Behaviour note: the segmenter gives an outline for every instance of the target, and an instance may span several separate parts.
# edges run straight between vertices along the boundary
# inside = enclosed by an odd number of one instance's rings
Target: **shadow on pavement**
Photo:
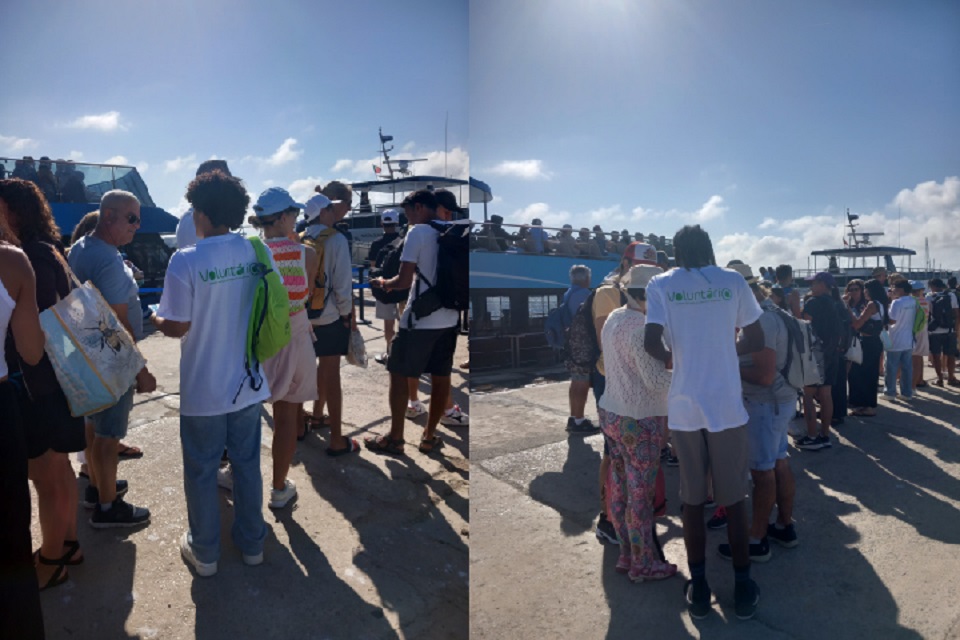
[[[569,436],[568,441],[568,453],[561,472],[552,471],[544,472],[532,480],[529,485],[529,493],[530,497],[555,510],[561,515],[561,531],[568,536],[577,536],[591,529],[600,509],[598,472],[601,456],[582,436]]]

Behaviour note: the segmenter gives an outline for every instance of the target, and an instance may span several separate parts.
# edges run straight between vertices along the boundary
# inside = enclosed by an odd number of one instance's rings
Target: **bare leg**
[[[703,504],[692,505],[684,502],[682,512],[683,532],[685,545],[689,564],[695,565],[705,562],[706,526],[703,518],[704,510]]]
[[[67,524],[64,511],[64,499],[65,489],[62,485],[63,476],[58,468],[58,457],[67,457],[50,450],[38,457],[29,461],[29,477],[33,482],[37,492],[39,519],[42,536],[40,552],[44,558],[55,560],[60,558],[63,553],[63,544],[66,537]],[[46,584],[57,568],[53,566],[38,564],[37,569],[38,579],[41,585]]]
[[[340,374],[340,355],[320,357],[319,374],[318,378],[323,380],[324,395],[329,415],[327,423],[330,428],[330,439],[329,446],[334,449],[341,449],[346,446],[346,442],[342,435],[342,394]]]
[[[946,364],[947,362],[946,370],[949,381],[956,381],[957,379],[955,374],[956,364],[956,357],[952,355],[948,355],[946,358]]]
[[[312,415],[317,421],[322,420],[324,408],[326,404],[326,385],[324,375],[324,357],[318,358],[317,377],[317,390],[318,396],[313,404]]]
[[[833,406],[831,386],[825,385],[818,387],[817,392],[820,405],[820,412],[821,434],[828,437],[833,413]]]
[[[599,477],[598,477],[600,492],[600,512],[609,519],[609,515],[607,507],[606,482],[609,472],[611,461],[610,456],[605,454],[602,458],[599,468]]]
[[[391,428],[389,438],[396,440],[402,440],[404,436],[405,418],[405,413],[409,392],[409,378],[393,373],[390,374],[389,398],[391,417]]]
[[[570,381],[569,393],[570,415],[575,418],[579,419],[584,417],[585,408],[590,386],[589,380]]]
[[[386,352],[389,353],[391,346],[392,341],[395,334],[395,322],[397,321],[390,319],[392,320],[384,320],[384,335],[386,343]]]
[[[777,461],[774,469],[776,486],[776,502],[778,510],[777,523],[783,526],[787,526],[792,522],[795,491],[795,480],[791,468],[786,458]]]
[[[419,401],[419,378],[407,378],[408,396],[409,402],[414,402]]]
[[[95,428],[91,422],[85,420],[85,433],[86,443],[85,454],[87,473],[89,480],[89,484],[95,487],[97,486],[96,470],[93,461],[94,454],[93,449],[93,445],[95,438]]]
[[[757,539],[763,538],[766,534],[769,519],[776,497],[776,486],[775,473],[773,469],[764,471],[750,470],[754,483],[752,524],[750,532],[750,536]]]
[[[816,387],[804,387],[803,396],[803,407],[804,417],[807,428],[807,435],[812,438],[817,437],[818,431],[816,417],[816,410],[813,399],[816,392]]]
[[[92,449],[94,453],[94,464],[90,466],[96,468],[97,482],[100,502],[105,504],[114,501],[116,497],[117,466],[118,462],[117,453],[119,439],[96,436]]]
[[[435,434],[436,428],[445,410],[450,393],[451,380],[451,376],[435,376],[431,375],[431,400],[429,406],[427,425],[423,435],[423,440],[429,440],[433,438]]]
[[[942,368],[942,358],[941,354],[932,354],[933,362],[933,367],[935,371],[938,380],[943,381]]]
[[[285,482],[289,468],[296,450],[298,421],[302,405],[280,401],[273,404],[274,432],[272,447],[273,469],[273,488],[279,491],[285,489]]]
[[[733,567],[738,568],[748,567],[750,563],[749,552],[749,529],[747,512],[745,499],[726,507],[728,522],[727,532],[732,555]]]

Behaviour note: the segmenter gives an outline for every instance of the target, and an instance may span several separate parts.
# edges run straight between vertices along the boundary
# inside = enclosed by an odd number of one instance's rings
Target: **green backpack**
[[[915,336],[926,328],[927,324],[927,314],[919,302],[916,302],[916,311],[913,329],[913,335]]]
[[[255,375],[259,369],[259,365],[277,354],[291,339],[291,327],[289,317],[290,306],[287,291],[278,272],[273,269],[269,250],[259,237],[248,237],[254,248],[260,268],[254,275],[258,278],[252,311],[248,323],[245,358],[245,364],[252,388],[258,391],[262,383],[262,375],[258,383]]]

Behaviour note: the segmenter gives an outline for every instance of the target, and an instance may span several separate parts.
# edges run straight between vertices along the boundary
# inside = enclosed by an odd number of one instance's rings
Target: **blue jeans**
[[[228,414],[216,416],[181,416],[180,427],[184,469],[184,487],[187,505],[191,547],[199,562],[212,563],[220,558],[220,516],[217,475],[224,448],[229,452],[233,475],[234,523],[232,529],[232,539],[244,555],[256,555],[262,552],[267,530],[262,513],[263,485],[260,463],[261,429],[261,402]]]
[[[788,457],[788,430],[789,422],[794,416],[794,401],[777,402],[771,397],[770,403],[744,397],[744,405],[749,417],[747,427],[750,469],[758,471],[773,470],[777,461]]]
[[[900,372],[900,391],[902,396],[908,398],[913,397],[912,386],[912,350],[904,350],[900,351],[886,351],[886,358],[885,383],[885,395],[892,397],[896,395],[896,383],[898,369]]]

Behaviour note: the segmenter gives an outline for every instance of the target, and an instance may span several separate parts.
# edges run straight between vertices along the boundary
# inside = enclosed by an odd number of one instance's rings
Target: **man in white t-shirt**
[[[889,334],[893,347],[886,350],[885,385],[884,395],[889,398],[896,398],[896,387],[898,371],[901,377],[900,384],[901,396],[906,399],[913,398],[912,376],[913,329],[917,304],[911,295],[912,289],[910,282],[904,279],[896,281],[891,290],[892,302],[889,309]]]
[[[446,406],[450,388],[450,377],[459,329],[459,311],[439,305],[439,298],[426,282],[437,284],[438,240],[440,232],[430,224],[445,224],[438,219],[436,198],[429,190],[420,190],[407,196],[401,205],[412,226],[407,233],[401,258],[401,268],[398,276],[385,281],[381,278],[371,280],[370,285],[388,290],[410,288],[410,294],[399,324],[399,330],[392,345],[387,367],[391,375],[390,386],[391,431],[389,435],[366,439],[366,447],[374,452],[398,455],[403,453],[403,436],[408,394],[407,378],[418,378],[425,373],[431,374],[431,398],[426,428],[419,446],[420,452],[429,453],[443,444],[435,432]]]
[[[181,218],[176,229],[176,240],[178,249],[183,249],[196,245],[198,238],[198,234],[194,220],[194,212],[193,207],[190,207]],[[197,170],[196,175],[197,176],[217,170],[221,171],[228,176],[232,175],[228,168],[226,160],[212,159],[201,163]]]
[[[180,428],[189,529],[180,540],[181,553],[201,577],[215,575],[220,554],[220,515],[217,486],[217,474],[223,449],[229,449],[233,477],[234,521],[232,536],[247,565],[261,564],[266,528],[262,513],[263,490],[260,463],[261,427],[261,404],[271,396],[266,378],[248,370],[245,357],[247,328],[261,266],[250,241],[229,231],[241,227],[250,199],[240,181],[218,170],[198,177],[188,186],[187,199],[192,203],[200,240],[195,246],[180,249],[172,256],[167,270],[159,309],[152,319],[158,330],[168,337],[183,337],[180,368]]]
[[[744,407],[738,356],[762,350],[764,342],[760,319],[762,311],[744,278],[735,271],[717,267],[709,235],[697,225],[682,227],[673,240],[678,268],[653,278],[646,288],[648,312],[644,343],[647,352],[675,368],[668,398],[668,413],[675,454],[679,458],[680,490],[685,544],[692,578],[684,588],[689,610],[695,619],[708,615],[711,592],[705,577],[705,537],[704,506],[707,496],[707,472],[712,472],[714,500],[728,511],[728,536],[735,575],[736,615],[743,620],[754,616],[759,599],[759,590],[750,573],[748,513],[744,501],[748,488],[748,416]],[[670,332],[672,351],[667,351],[663,341],[665,327]],[[736,341],[736,328],[743,328],[742,340]]]

